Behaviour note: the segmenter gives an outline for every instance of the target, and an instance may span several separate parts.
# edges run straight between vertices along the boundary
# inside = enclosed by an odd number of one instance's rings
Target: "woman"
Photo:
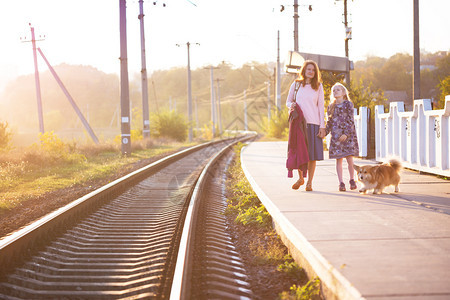
[[[307,191],[312,191],[312,184],[316,166],[316,161],[324,159],[323,152],[323,142],[322,140],[325,136],[324,105],[324,94],[320,71],[316,63],[310,60],[306,60],[300,70],[298,78],[292,84],[290,88],[286,103],[291,113],[295,110],[296,104],[300,107],[302,111],[307,124],[307,144],[309,159],[307,171],[308,180],[305,189]],[[291,187],[297,189],[304,183],[303,176],[306,175],[299,171],[299,180]]]

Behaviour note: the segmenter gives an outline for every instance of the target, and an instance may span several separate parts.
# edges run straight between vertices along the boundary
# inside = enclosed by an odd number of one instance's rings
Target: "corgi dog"
[[[384,188],[391,185],[395,185],[395,192],[400,192],[398,187],[400,180],[400,171],[402,167],[400,162],[396,160],[391,160],[385,164],[372,166],[368,165],[364,166],[360,166],[354,165],[354,168],[357,172],[357,178],[363,185],[359,192],[365,193],[369,190],[373,190],[373,194],[379,194],[383,192]]]

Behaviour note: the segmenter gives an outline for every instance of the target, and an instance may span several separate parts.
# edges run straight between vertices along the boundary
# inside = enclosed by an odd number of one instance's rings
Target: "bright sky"
[[[155,70],[187,65],[186,41],[201,46],[191,46],[190,56],[192,69],[226,61],[238,67],[247,62],[254,61],[263,62],[276,61],[277,31],[280,30],[280,55],[283,62],[288,51],[293,49],[293,0],[157,0],[154,6],[152,1],[144,0],[147,67],[149,73]],[[37,43],[52,65],[64,63],[79,65],[91,65],[107,73],[119,73],[120,68],[119,17],[119,0],[19,0],[0,0],[0,36],[2,41],[0,49],[0,92],[8,81],[20,75],[33,73],[34,69],[31,43],[22,43],[20,37],[31,38],[29,23],[34,26],[37,36],[45,34],[45,41]],[[363,60],[368,55],[388,57],[398,52],[413,53],[413,0],[348,0],[349,23],[353,30],[353,38],[349,44],[351,61]],[[325,0],[299,0],[299,51],[328,55],[344,56],[343,1]],[[430,52],[450,50],[449,19],[450,0],[420,0],[420,49]],[[141,67],[140,54],[139,7],[138,0],[128,0],[127,8],[128,58],[130,77],[139,72]],[[42,59],[38,56],[40,72],[47,69]],[[285,12],[280,12],[281,3],[286,6]],[[312,11],[308,11],[308,5],[312,5]],[[183,44],[181,48],[174,45]]]

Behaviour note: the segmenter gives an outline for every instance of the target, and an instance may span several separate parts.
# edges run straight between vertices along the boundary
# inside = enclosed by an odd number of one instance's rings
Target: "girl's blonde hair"
[[[306,74],[305,76],[306,71],[306,67],[310,64],[314,66],[315,70],[315,74],[311,81],[311,86],[314,90],[318,90],[321,82],[322,84],[321,74],[318,66],[317,63],[311,60],[305,60],[299,72],[298,76],[299,77],[295,80],[298,81],[303,85],[301,86],[305,86],[306,82]]]
[[[336,103],[336,99],[334,96],[333,89],[337,86],[338,86],[342,87],[345,93],[344,98],[344,100],[351,101],[347,88],[342,84],[338,82],[332,86],[330,96],[330,105],[327,113],[331,116],[334,112],[335,107]]]

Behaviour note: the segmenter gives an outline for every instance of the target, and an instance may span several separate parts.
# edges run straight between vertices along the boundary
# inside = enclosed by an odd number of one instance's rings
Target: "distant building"
[[[420,69],[421,71],[423,70],[427,70],[427,69],[431,71],[435,70],[436,69],[438,68],[434,65],[420,65]]]
[[[405,106],[405,110],[408,111],[411,109],[412,109],[412,104],[408,97],[407,92],[405,91],[385,91],[384,94],[388,101],[387,100],[388,103],[395,102],[403,102]]]
[[[396,102],[401,101],[405,102],[409,99],[408,98],[406,91],[386,91],[385,90],[384,95],[388,100],[389,104],[391,102]]]

